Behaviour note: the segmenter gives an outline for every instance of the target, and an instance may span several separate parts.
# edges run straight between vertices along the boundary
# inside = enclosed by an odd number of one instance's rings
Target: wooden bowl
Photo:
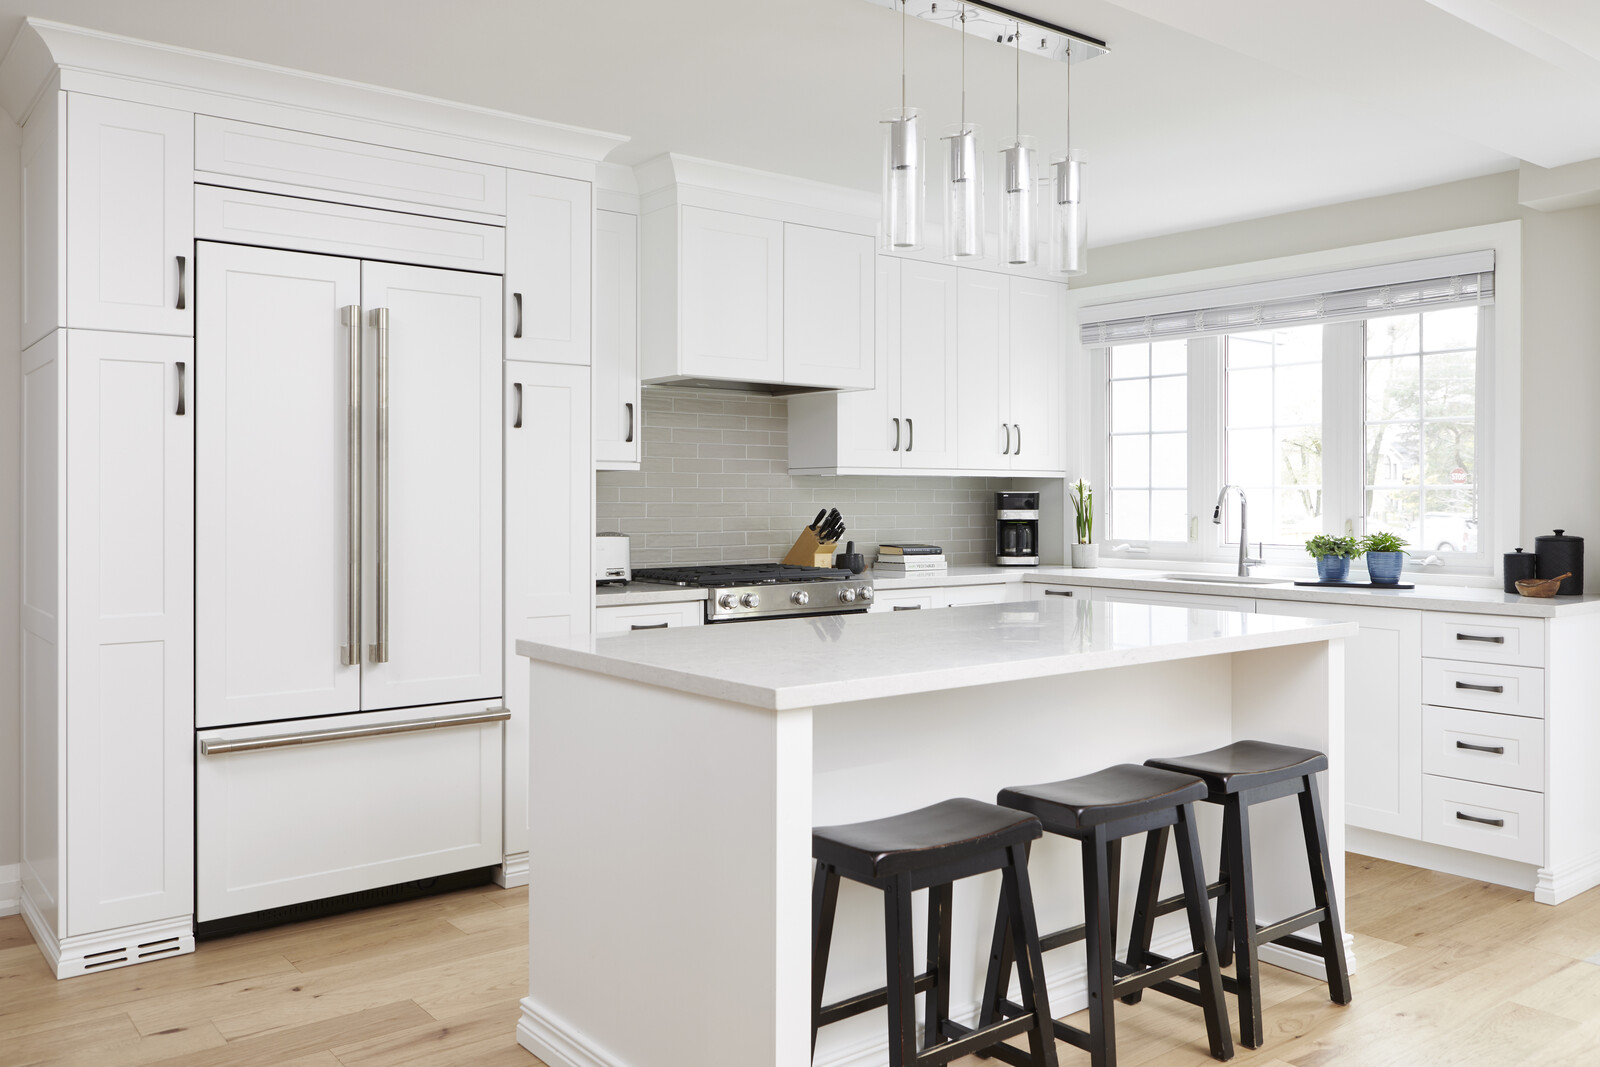
[[[1562,580],[1571,576],[1570,573],[1547,579],[1533,579],[1517,580],[1515,584],[1520,594],[1527,597],[1546,598],[1552,598],[1556,596]]]

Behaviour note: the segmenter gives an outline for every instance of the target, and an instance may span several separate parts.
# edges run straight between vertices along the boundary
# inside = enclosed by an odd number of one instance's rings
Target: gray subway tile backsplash
[[[930,476],[788,476],[786,399],[732,392],[647,388],[642,406],[643,459],[640,471],[597,473],[597,529],[629,534],[633,566],[704,562],[772,562],[782,558],[800,531],[822,506],[838,507],[848,527],[845,537],[871,560],[880,541],[909,540],[941,544],[952,564],[985,564],[993,561],[993,492],[1030,483],[1001,478]]]

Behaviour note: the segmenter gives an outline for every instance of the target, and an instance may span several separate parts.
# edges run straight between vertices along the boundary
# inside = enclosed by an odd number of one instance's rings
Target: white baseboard
[[[18,914],[21,909],[20,866],[16,864],[0,866],[0,917]]]
[[[1541,868],[1537,871],[1534,893],[1535,901],[1543,904],[1558,905],[1600,884],[1600,853],[1594,853],[1575,862],[1556,867]]]
[[[22,895],[21,910],[25,923],[45,957],[57,979],[65,979],[190,953],[195,951],[192,915],[77,936],[58,939],[41,917],[25,890]]]
[[[1348,852],[1527,891],[1535,891],[1540,869],[1532,865],[1347,825],[1345,847]]]
[[[493,877],[496,884],[504,888],[513,888],[530,884],[530,861],[528,852],[506,855],[501,866],[496,869]]]
[[[1259,960],[1321,981],[1326,982],[1326,967],[1320,957],[1278,944],[1270,944],[1259,947],[1257,956]],[[1357,965],[1353,935],[1347,931],[1343,936],[1348,974],[1356,974]],[[1315,928],[1303,933],[1316,934]]]
[[[529,996],[521,1000],[521,1015],[516,1031],[518,1043],[551,1067],[631,1067],[562,1022],[546,1013]]]

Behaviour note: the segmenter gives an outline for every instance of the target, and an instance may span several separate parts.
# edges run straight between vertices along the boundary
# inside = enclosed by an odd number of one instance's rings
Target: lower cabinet
[[[869,610],[874,612],[918,610],[973,605],[1000,604],[1013,599],[1011,587],[1003,582],[979,585],[964,585],[895,589],[875,588],[873,604]]]
[[[1200,609],[1243,612],[1251,613],[1257,611],[1255,601],[1250,598],[1215,595],[1180,593],[1169,593],[1158,591],[1095,587],[1092,597],[1095,602],[1161,605]]]
[[[503,710],[497,700],[405,709],[201,731],[196,756],[197,921],[202,922],[454,872],[498,865],[502,859],[502,802]]]
[[[1027,595],[1027,599],[1036,600],[1059,599],[1077,601],[1092,601],[1093,587],[1034,583],[1025,583],[1023,588]]]
[[[605,634],[704,625],[705,604],[703,600],[687,602],[600,606],[595,610],[595,634]]]

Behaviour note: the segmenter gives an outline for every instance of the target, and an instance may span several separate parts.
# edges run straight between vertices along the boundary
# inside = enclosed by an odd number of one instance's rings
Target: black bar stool
[[[814,829],[813,851],[816,861],[813,910],[812,1054],[819,1028],[886,1004],[889,1010],[890,1067],[932,1067],[1028,1032],[1030,1055],[1011,1049],[1027,1067],[1057,1067],[1026,859],[1028,843],[1042,835],[1039,820],[1017,811],[962,797],[885,819]],[[995,870],[1003,873],[999,913],[1016,935],[1021,991],[1025,1013],[974,1030],[949,1020],[953,881]],[[824,1007],[822,997],[841,876],[884,892],[888,985]],[[927,972],[915,974],[911,893],[920,888],[929,888]],[[917,1048],[915,996],[925,992],[925,1051]]]
[[[1200,777],[1208,788],[1207,802],[1224,806],[1224,819],[1219,880],[1206,890],[1218,898],[1217,923],[1221,963],[1225,966],[1237,955],[1237,977],[1224,976],[1224,987],[1238,998],[1241,1043],[1259,1049],[1264,1039],[1258,957],[1259,946],[1275,943],[1319,957],[1324,962],[1331,1001],[1345,1006],[1353,1000],[1337,902],[1331,886],[1331,864],[1320,795],[1313,776],[1329,766],[1325,753],[1257,741],[1241,741],[1218,749],[1187,756],[1148,760],[1148,766]],[[1248,808],[1263,802],[1297,794],[1314,907],[1266,926],[1257,926]],[[1149,948],[1153,918],[1182,906],[1178,899],[1158,900],[1162,854],[1147,850],[1128,954],[1129,964],[1161,960]],[[1318,925],[1320,941],[1299,936],[1296,931]]]
[[[1212,1056],[1222,1061],[1233,1057],[1234,1050],[1223,999],[1218,953],[1212,930],[1192,803],[1206,797],[1206,785],[1196,777],[1125,763],[1067,781],[1002,789],[998,803],[1038,816],[1046,831],[1081,841],[1086,922],[1040,937],[1040,952],[1086,941],[1090,1027],[1087,1032],[1055,1020],[1054,1036],[1090,1052],[1092,1067],[1114,1067],[1116,1055],[1112,1001],[1151,987],[1202,1007]],[[1172,826],[1179,827],[1178,852],[1193,951],[1149,966],[1121,966],[1115,961],[1116,889],[1119,880],[1121,839],[1139,833],[1159,834],[1163,847]],[[1002,915],[997,922],[979,1025],[1026,1011],[1007,997],[1012,961]],[[988,1054],[1012,1064],[1025,1062],[1008,1054],[1015,1050],[995,1048]],[[1198,992],[1172,980],[1188,973],[1197,975]]]

